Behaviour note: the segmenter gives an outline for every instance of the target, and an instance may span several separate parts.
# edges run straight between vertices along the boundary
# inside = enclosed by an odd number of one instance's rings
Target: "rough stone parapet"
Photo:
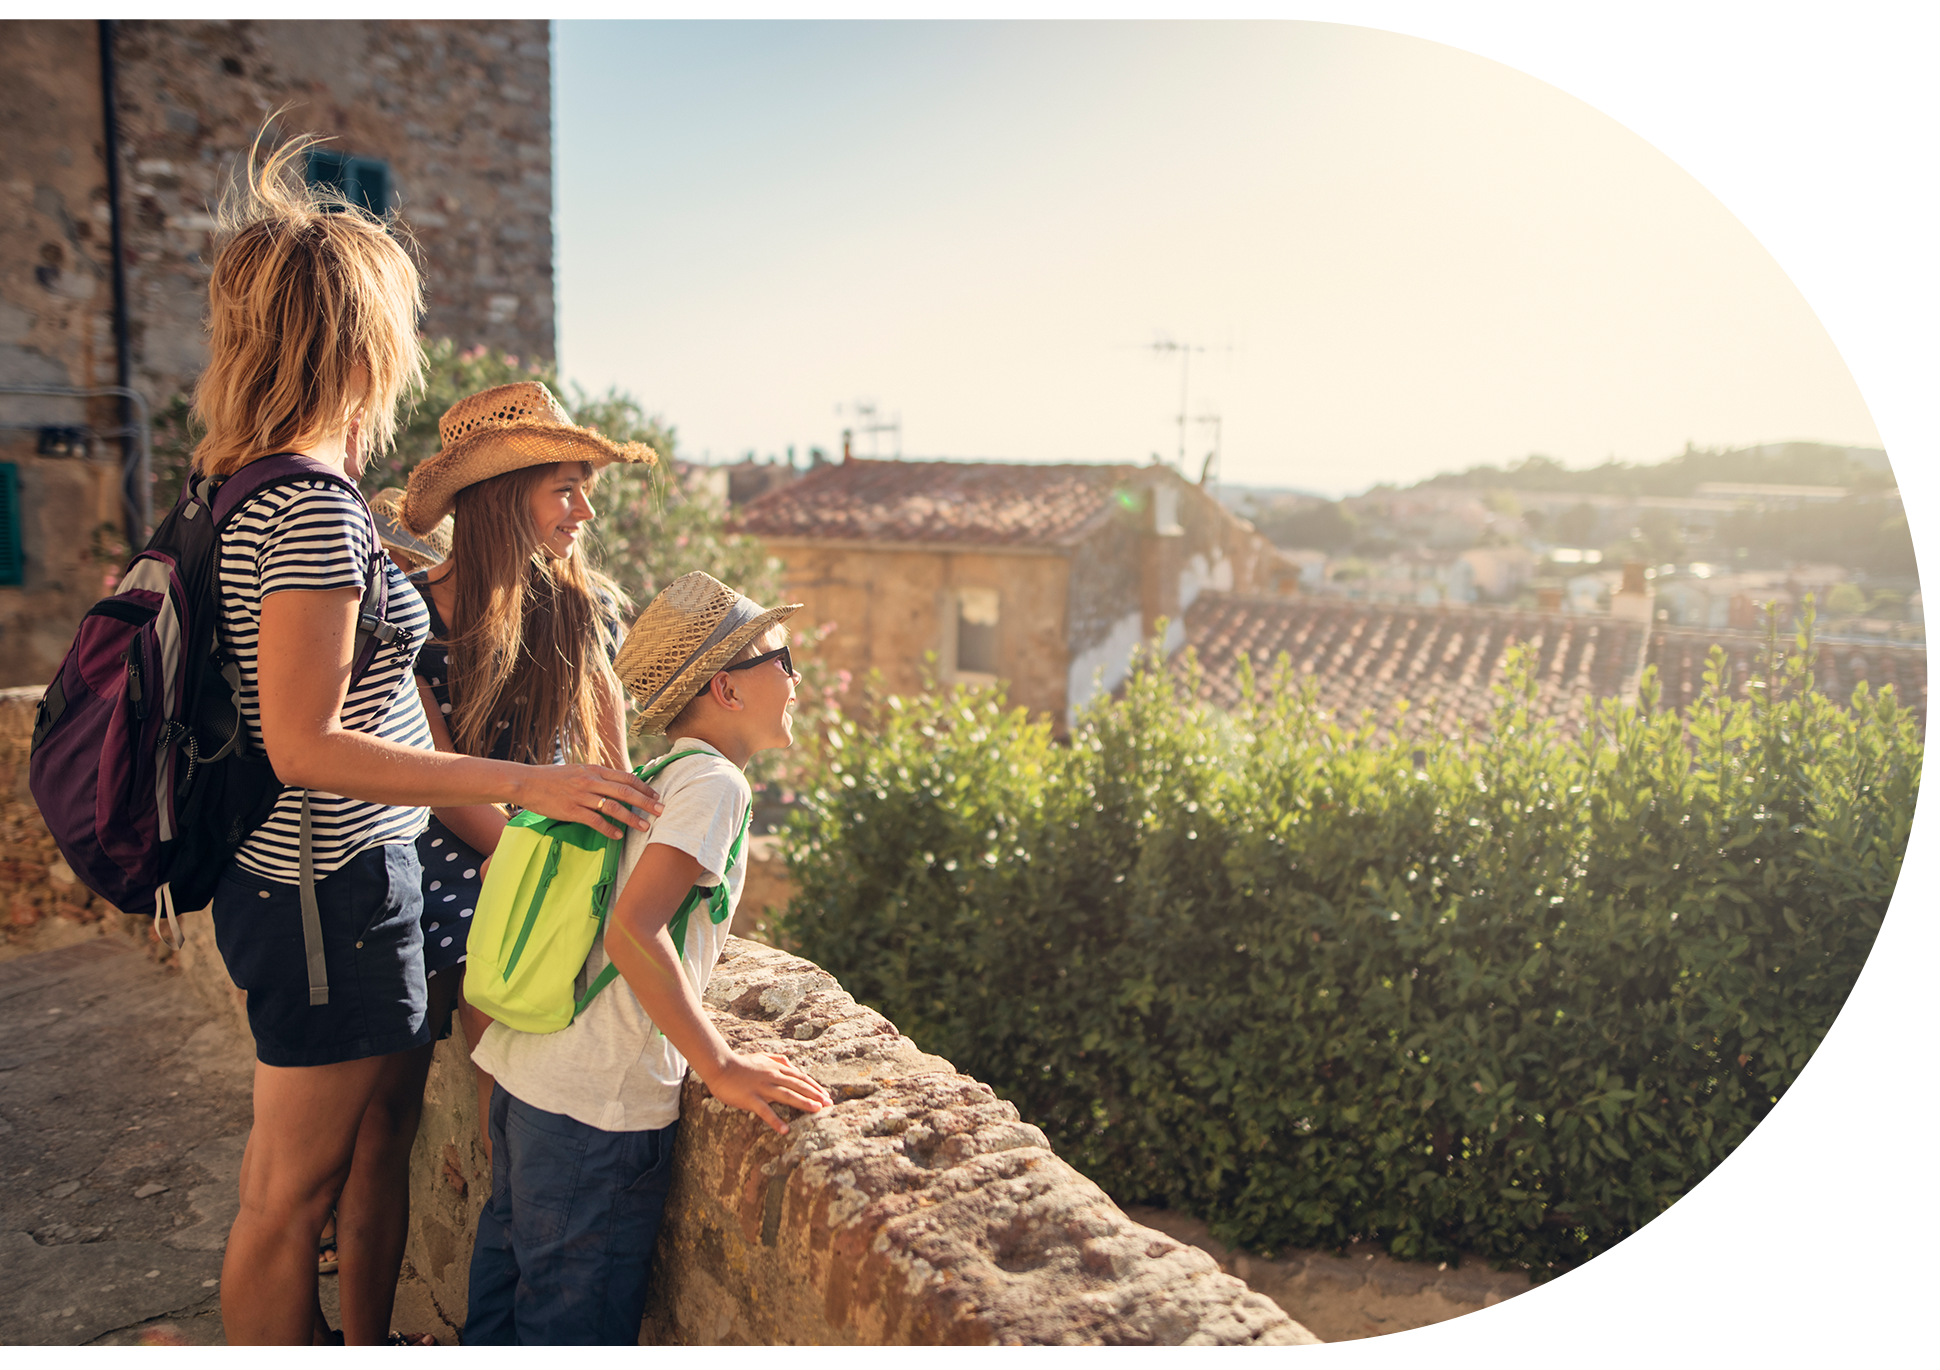
[[[691,1076],[684,1092],[676,1177],[663,1230],[645,1339],[676,1343],[809,1344],[1312,1344],[1318,1339],[1199,1250],[1131,1221],[1099,1188],[1053,1154],[1043,1134],[985,1086],[921,1050],[879,1014],[855,1003],[828,973],[798,957],[737,939],[731,941],[705,998],[717,1024],[737,1051],[784,1053],[823,1082],[838,1101],[834,1109],[794,1118],[787,1138],[716,1100]]]

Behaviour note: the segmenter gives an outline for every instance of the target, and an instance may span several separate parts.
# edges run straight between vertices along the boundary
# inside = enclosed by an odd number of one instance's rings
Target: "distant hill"
[[[1264,507],[1279,503],[1298,504],[1304,502],[1333,502],[1332,497],[1318,492],[1298,487],[1237,485],[1221,482],[1214,486],[1212,492],[1217,500],[1226,507],[1245,516],[1247,509]]]
[[[1751,484],[1839,486],[1858,492],[1888,490],[1897,484],[1884,450],[1790,441],[1732,450],[1699,449],[1688,445],[1685,452],[1660,463],[1648,465],[1611,461],[1589,469],[1571,470],[1548,456],[1533,455],[1506,467],[1484,465],[1428,478],[1409,488],[1517,489],[1548,493],[1674,496],[1693,495],[1706,481]]]

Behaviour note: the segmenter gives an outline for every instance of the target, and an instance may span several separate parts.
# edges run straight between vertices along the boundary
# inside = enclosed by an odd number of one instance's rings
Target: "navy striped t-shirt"
[[[375,542],[369,517],[357,498],[336,483],[319,478],[276,486],[245,500],[228,521],[222,537],[220,573],[223,642],[240,668],[242,706],[252,745],[262,751],[257,678],[258,637],[262,599],[280,591],[362,590]],[[343,728],[430,750],[434,747],[416,689],[412,664],[427,632],[428,620],[422,601],[387,556],[379,560],[389,580],[387,618],[401,630],[394,642],[380,647],[369,671],[344,703],[340,716]],[[313,861],[318,877],[333,872],[361,851],[375,846],[412,841],[425,826],[428,810],[356,800],[312,790],[310,794]],[[285,789],[270,817],[237,851],[237,863],[252,874],[283,883],[297,883],[301,790]]]

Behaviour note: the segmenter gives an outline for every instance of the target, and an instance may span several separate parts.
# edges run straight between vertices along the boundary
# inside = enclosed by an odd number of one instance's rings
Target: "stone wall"
[[[60,855],[28,791],[29,748],[35,712],[42,691],[38,688],[0,690],[0,961],[105,936],[118,936],[139,942],[147,940],[144,920],[125,916],[81,885]]]
[[[822,1081],[839,1101],[831,1110],[794,1119],[787,1138],[713,1099],[696,1078],[685,1085],[682,1132],[644,1340],[688,1344],[1303,1344],[1316,1340],[1269,1299],[1251,1290],[1198,1247],[1132,1221],[1097,1187],[1055,1156],[1041,1133],[987,1087],[925,1052],[810,962],[735,936],[709,986],[706,1005],[737,1051],[784,1053]],[[8,951],[37,951],[95,935],[125,936],[172,960],[199,993],[246,1032],[243,996],[224,971],[206,910],[183,915],[184,947],[161,954],[142,918],[119,915],[68,878],[26,790],[27,753],[38,689],[0,691],[0,871],[16,907],[33,906],[35,917],[10,929]],[[472,1234],[491,1182],[478,1132],[475,1078],[460,1036],[437,1044],[411,1164],[413,1212],[407,1254],[447,1324],[462,1326]]]
[[[419,249],[427,293],[426,334],[548,359],[554,348],[549,32],[547,21],[145,20],[123,22],[118,43],[131,301],[137,324],[137,384],[158,404],[187,388],[202,367],[211,214],[234,167],[267,115],[282,108],[279,130],[330,135],[332,150],[388,162],[394,205]]]
[[[428,299],[425,333],[548,359],[554,351],[549,31],[546,21],[435,21],[137,20],[120,23],[116,43],[123,226],[134,387],[156,414],[189,393],[206,360],[204,325],[215,207],[265,117],[282,108],[279,133],[314,132],[335,138],[332,149],[388,163],[394,204],[420,259]],[[109,200],[97,23],[83,20],[6,21],[0,54],[0,320],[0,385],[87,389],[115,383]],[[39,425],[107,432],[120,426],[118,400],[0,395],[0,453],[19,473],[25,574],[20,587],[0,587],[0,686],[43,684],[52,676],[80,617],[122,563],[119,440],[98,438],[84,453],[47,457],[36,452]]]
[[[114,383],[111,270],[96,26],[92,21],[60,20],[0,24],[0,125],[7,133],[0,155],[0,386],[85,389]],[[116,402],[44,395],[0,395],[0,460],[17,468],[25,574],[21,585],[0,587],[0,686],[46,683],[90,602],[99,595],[109,563],[96,554],[98,529],[117,536],[121,521],[119,445],[109,440],[68,456],[39,455],[37,426],[110,430],[121,424]]]
[[[737,1050],[784,1053],[822,1080],[839,1102],[830,1110],[794,1118],[787,1138],[715,1100],[690,1076],[683,1098],[679,1149],[643,1341],[681,1344],[1307,1344],[1317,1340],[1272,1302],[1221,1270],[1206,1252],[1131,1221],[1102,1191],[1055,1156],[1041,1133],[985,1087],[920,1049],[809,961],[733,938],[705,998],[713,1019]],[[470,1073],[454,1043],[439,1047],[413,1163],[413,1222],[408,1256],[449,1321],[461,1321],[471,1232],[486,1186]]]

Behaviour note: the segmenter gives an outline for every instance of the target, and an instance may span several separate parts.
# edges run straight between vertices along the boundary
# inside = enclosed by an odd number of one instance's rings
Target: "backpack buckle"
[[[368,635],[380,644],[387,646],[396,641],[401,632],[397,625],[379,618],[375,614],[361,613],[357,621],[357,633]]]

